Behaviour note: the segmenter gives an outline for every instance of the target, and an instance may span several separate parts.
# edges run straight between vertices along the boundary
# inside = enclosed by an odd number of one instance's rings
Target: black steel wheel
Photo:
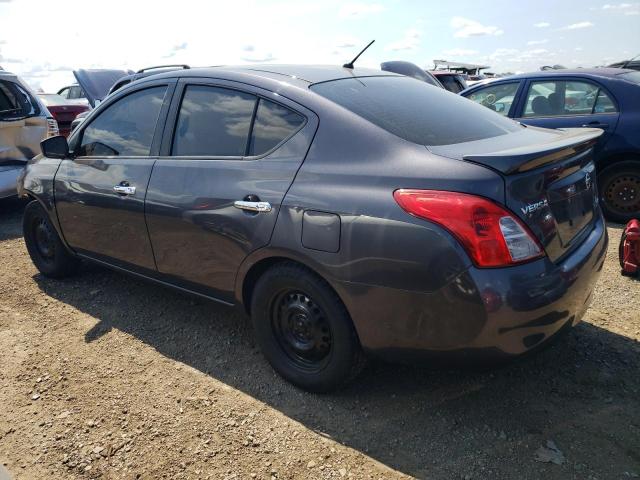
[[[600,175],[600,193],[603,210],[607,219],[613,221],[621,223],[626,223],[633,218],[640,216],[640,162],[632,161],[624,161],[607,167]]]
[[[313,371],[321,370],[329,360],[332,339],[331,328],[325,313],[321,309],[306,293],[295,290],[286,290],[275,296],[272,306],[271,319],[272,328],[277,341],[287,356],[302,369]]]
[[[38,201],[34,200],[26,206],[23,219],[23,233],[27,249],[34,264],[43,275],[55,278],[65,277],[75,273],[79,265],[79,260],[70,253],[62,243],[57,232],[51,223],[47,213]]]
[[[268,269],[258,280],[251,296],[251,316],[256,338],[265,356],[275,370],[288,381],[306,390],[317,392],[325,392],[337,389],[349,382],[358,374],[364,365],[364,359],[355,330],[344,304],[326,281],[300,264],[285,261]]]

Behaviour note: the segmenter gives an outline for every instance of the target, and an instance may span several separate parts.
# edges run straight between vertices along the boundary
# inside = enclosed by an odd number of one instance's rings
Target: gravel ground
[[[0,202],[0,462],[14,479],[102,478],[107,479],[246,479],[324,478],[531,479],[626,479],[640,476],[640,281],[620,276],[616,255],[621,226],[609,225],[611,247],[594,303],[581,324],[552,347],[535,356],[489,371],[427,369],[371,364],[354,385],[337,394],[319,396],[299,391],[276,376],[257,351],[247,319],[239,312],[90,265],[75,278],[57,282],[38,275],[28,256],[20,232],[22,202]]]

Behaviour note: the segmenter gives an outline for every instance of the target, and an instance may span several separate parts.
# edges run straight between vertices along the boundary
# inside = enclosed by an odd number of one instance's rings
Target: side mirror
[[[59,135],[57,136],[51,137],[44,140],[40,143],[42,152],[45,157],[56,159],[64,159],[69,157],[69,148],[67,140],[64,136]]]

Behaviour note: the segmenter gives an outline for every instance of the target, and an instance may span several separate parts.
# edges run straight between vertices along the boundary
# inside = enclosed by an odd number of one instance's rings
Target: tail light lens
[[[415,190],[401,189],[394,192],[395,201],[409,214],[437,223],[446,229],[458,239],[478,267],[497,267],[517,264],[544,256],[543,250],[527,227],[509,211],[494,202],[482,197],[463,193],[431,190]]]
[[[59,130],[57,121],[53,118],[47,118],[47,138],[59,135]]]

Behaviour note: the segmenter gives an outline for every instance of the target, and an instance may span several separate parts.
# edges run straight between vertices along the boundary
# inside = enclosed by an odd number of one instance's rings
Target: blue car
[[[529,126],[552,128],[595,127],[605,130],[595,150],[598,184],[603,210],[607,219],[623,223],[640,215],[640,71],[612,68],[541,71],[479,82],[459,94],[506,116]]]

